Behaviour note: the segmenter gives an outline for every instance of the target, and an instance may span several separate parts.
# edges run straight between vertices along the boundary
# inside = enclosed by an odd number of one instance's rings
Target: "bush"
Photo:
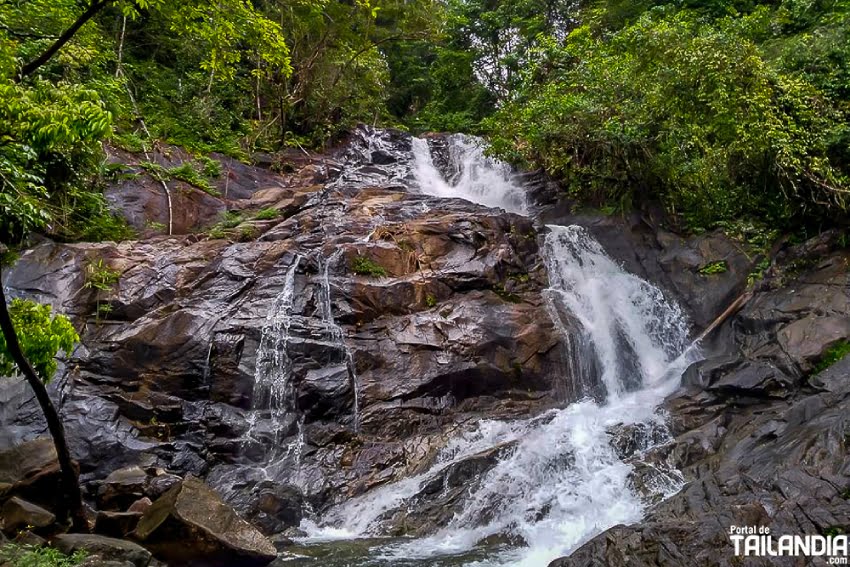
[[[497,155],[543,168],[563,181],[572,197],[595,206],[629,200],[638,203],[658,198],[684,228],[699,232],[739,218],[761,218],[779,224],[826,214],[838,219],[847,209],[848,174],[830,160],[830,145],[843,127],[843,117],[820,90],[798,74],[784,72],[766,58],[752,36],[763,14],[760,10],[746,18],[726,17],[709,23],[700,13],[664,7],[649,10],[634,23],[610,34],[597,34],[588,24],[573,31],[563,44],[552,40],[538,53],[539,61],[516,96],[488,121]]]
[[[0,559],[9,563],[14,567],[74,567],[82,563],[87,557],[87,553],[81,550],[69,556],[62,553],[56,549],[48,547],[39,547],[27,545],[20,545],[9,543],[0,548]]]
[[[383,277],[387,275],[387,272],[385,268],[373,260],[367,257],[358,255],[351,260],[351,269],[355,274],[376,277]]]
[[[69,319],[61,314],[51,315],[51,306],[39,304],[33,301],[14,298],[9,307],[10,316],[17,333],[19,342],[24,354],[43,380],[50,381],[57,369],[56,355],[60,351],[71,354],[79,337]],[[0,334],[0,376],[10,376],[15,373],[17,367],[8,350],[5,338]]]

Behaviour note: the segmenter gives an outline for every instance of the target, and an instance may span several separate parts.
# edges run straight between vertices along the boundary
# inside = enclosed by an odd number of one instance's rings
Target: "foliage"
[[[268,207],[260,210],[254,215],[254,219],[259,220],[270,220],[278,218],[281,214],[281,211],[272,207]]]
[[[207,231],[207,235],[211,238],[216,239],[220,239],[227,238],[232,231],[234,229],[240,226],[245,220],[241,212],[237,211],[225,211],[222,216],[220,221],[213,226]]]
[[[29,300],[14,298],[9,307],[9,312],[23,352],[41,378],[46,382],[52,378],[57,368],[55,357],[60,350],[70,354],[79,338],[69,319],[61,314],[51,315],[52,310],[50,305],[42,305]],[[16,372],[17,367],[7,347],[5,338],[0,334],[0,375],[11,376]]]
[[[80,564],[86,559],[87,555],[85,551],[79,550],[69,556],[62,553],[58,550],[50,547],[38,547],[30,545],[23,545],[8,543],[0,547],[0,559],[16,567],[74,567]]]
[[[9,243],[19,242],[31,230],[47,230],[64,235],[72,235],[79,224],[91,218],[108,216],[108,212],[86,186],[87,180],[96,173],[100,155],[100,140],[110,132],[111,116],[95,92],[77,85],[63,84],[54,85],[40,79],[25,87],[0,78],[0,240]]]
[[[192,77],[198,88],[193,99],[208,107],[216,107],[215,85],[229,85],[244,69],[249,57],[251,77],[285,76],[291,71],[287,47],[279,25],[243,0],[220,0],[212,10],[208,3],[195,0],[168,2],[161,0],[94,0],[80,3],[74,0],[34,0],[33,2],[0,2],[0,241],[17,244],[31,231],[45,232],[64,240],[122,239],[133,236],[127,225],[110,212],[100,190],[102,142],[112,134],[113,124],[123,132],[116,141],[137,151],[146,146],[130,126],[138,121],[138,111],[148,110],[146,96],[148,84],[155,90],[163,85],[151,83],[160,75],[141,78],[137,73],[164,67],[151,61],[151,50],[134,42],[156,27],[156,33],[178,35],[182,46],[179,61],[181,75],[168,68],[168,79],[182,84],[181,73]],[[159,134],[163,124],[191,115],[182,105],[169,107],[173,115],[159,122],[154,116],[153,129]],[[95,8],[95,17],[85,23],[64,43],[63,33],[90,8]],[[185,140],[200,147],[209,121],[189,125],[197,127]],[[232,122],[209,129],[221,136],[208,144],[224,143],[234,130]],[[178,171],[205,190],[211,187],[187,169]],[[202,163],[204,173],[211,177],[221,172],[209,161]],[[120,34],[114,29],[115,21],[122,21]],[[226,109],[212,108],[220,114]],[[55,41],[59,49],[51,51]]]
[[[352,258],[350,267],[353,273],[360,275],[364,275],[374,277],[383,277],[387,275],[387,272],[385,268],[370,258],[364,256],[358,255]]]
[[[488,123],[498,155],[532,166],[540,166],[563,181],[572,197],[596,205],[618,201],[628,194],[634,203],[659,199],[684,227],[698,232],[741,218],[761,218],[775,225],[828,215],[839,218],[847,208],[848,173],[835,141],[847,139],[843,108],[832,99],[821,83],[792,70],[769,57],[764,36],[779,16],[763,6],[748,14],[707,18],[704,11],[665,6],[649,9],[619,29],[601,31],[592,17],[562,41],[544,40],[535,53],[535,61],[509,100]]]
[[[712,275],[717,274],[724,273],[728,271],[728,266],[725,260],[711,262],[699,268],[698,272],[703,275]]]
[[[850,353],[850,341],[842,340],[828,348],[822,355],[819,361],[814,365],[814,374],[820,373],[842,359]]]
[[[95,289],[101,291],[110,291],[120,278],[120,271],[110,268],[101,257],[97,262],[90,262],[86,265],[85,276],[86,280],[84,286],[87,289]]]

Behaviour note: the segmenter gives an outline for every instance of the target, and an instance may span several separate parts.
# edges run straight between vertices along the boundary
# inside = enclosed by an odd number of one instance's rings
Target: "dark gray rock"
[[[151,560],[151,553],[139,545],[132,542],[93,534],[64,534],[55,537],[52,541],[52,545],[64,553],[71,554],[81,550],[92,556],[96,556],[101,560],[129,563],[137,567],[147,567]]]

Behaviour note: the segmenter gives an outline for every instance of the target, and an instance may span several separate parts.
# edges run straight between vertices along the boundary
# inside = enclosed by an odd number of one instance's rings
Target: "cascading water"
[[[249,416],[252,421],[248,436],[253,437],[260,411],[268,410],[274,438],[267,452],[267,461],[271,461],[278,457],[283,424],[287,416],[292,416],[295,408],[293,385],[291,380],[292,362],[288,353],[294,296],[295,277],[301,258],[297,256],[285,275],[283,288],[276,298],[267,315],[256,357],[255,380],[252,405],[253,411]]]
[[[622,457],[611,443],[617,429],[652,430],[656,434],[639,436],[638,461],[642,452],[664,440],[664,421],[655,408],[676,385],[683,369],[696,358],[696,349],[688,346],[687,325],[680,309],[652,285],[620,268],[583,228],[551,226],[543,249],[551,285],[547,293],[556,326],[571,335],[563,317],[569,317],[580,327],[579,354],[593,359],[578,370],[579,392],[590,397],[530,419],[511,422],[485,421],[449,442],[430,469],[418,475],[381,487],[332,510],[319,526],[305,521],[306,541],[380,536],[391,512],[415,506],[417,495],[452,465],[496,447],[498,458],[494,464],[469,485],[465,498],[448,523],[431,536],[401,543],[384,543],[373,546],[368,559],[346,563],[352,565],[481,565],[539,566],[568,553],[594,535],[615,524],[640,520],[646,503],[632,486],[633,464]],[[667,473],[649,484],[655,496],[666,497],[680,488],[680,477]],[[495,537],[510,544],[488,551],[481,551]]]
[[[526,215],[528,208],[524,189],[514,179],[514,173],[507,164],[488,157],[484,154],[484,144],[480,139],[456,133],[448,138],[448,171],[445,177],[435,165],[428,141],[422,138],[413,138],[412,145],[414,178],[421,192],[433,196],[445,198],[460,198],[490,207],[502,208],[510,212]]]
[[[356,371],[353,355],[345,341],[344,332],[334,319],[331,301],[330,272],[331,266],[337,262],[342,254],[342,250],[338,250],[325,260],[320,260],[319,265],[321,277],[321,283],[319,291],[319,310],[325,328],[328,341],[336,346],[342,354],[349,375],[353,397],[353,428],[356,433],[359,428],[359,383]]]

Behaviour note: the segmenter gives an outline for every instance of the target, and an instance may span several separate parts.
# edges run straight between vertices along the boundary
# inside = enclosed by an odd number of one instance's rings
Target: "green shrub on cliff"
[[[355,274],[376,277],[383,277],[387,275],[387,272],[385,268],[370,258],[358,255],[351,260],[351,269]]]

